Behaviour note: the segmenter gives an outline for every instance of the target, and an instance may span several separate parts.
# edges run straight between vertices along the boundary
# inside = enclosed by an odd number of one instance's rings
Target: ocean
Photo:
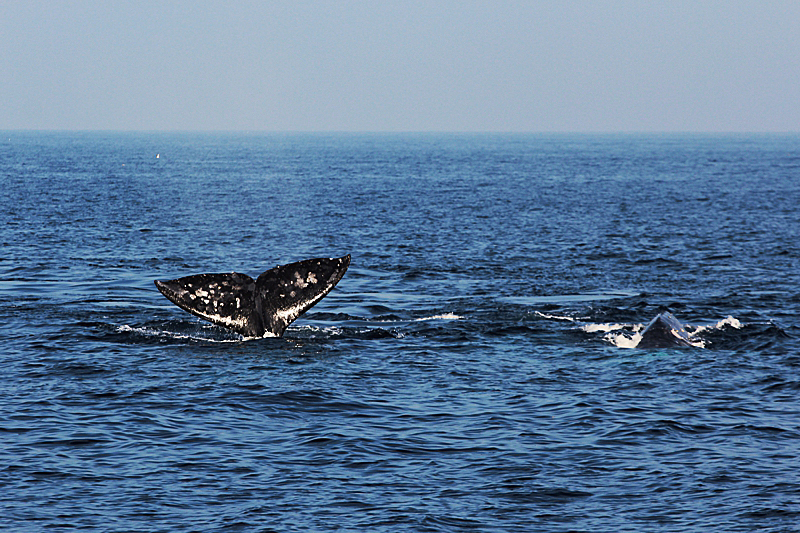
[[[38,132],[6,131],[0,137],[0,336],[4,377],[0,385],[0,529],[8,531],[187,532],[306,532],[311,531],[480,532],[800,531],[800,135],[555,134],[305,134]],[[253,277],[281,263],[351,254],[351,266],[336,288],[278,338],[247,339],[190,315],[163,298],[152,282],[203,273],[238,271]],[[685,323],[696,346],[647,350],[634,347],[643,327],[664,309]]]

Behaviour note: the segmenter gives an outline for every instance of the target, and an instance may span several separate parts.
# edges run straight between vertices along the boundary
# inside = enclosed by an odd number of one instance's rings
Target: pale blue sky
[[[701,131],[800,131],[800,3],[796,1],[502,1],[437,0],[421,1],[194,1],[1,0],[0,15],[0,129],[330,131],[530,131],[534,132]]]

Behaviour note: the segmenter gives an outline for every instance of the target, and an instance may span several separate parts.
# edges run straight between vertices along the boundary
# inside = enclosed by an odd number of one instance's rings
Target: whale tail
[[[350,254],[340,258],[315,258],[279,266],[263,272],[256,280],[242,273],[206,274],[192,275],[168,281],[155,281],[155,285],[164,296],[181,308],[201,318],[239,333],[246,337],[282,336],[288,326],[330,292],[343,277],[350,263]]]

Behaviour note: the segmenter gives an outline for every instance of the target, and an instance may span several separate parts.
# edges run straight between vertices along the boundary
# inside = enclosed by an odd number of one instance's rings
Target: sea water
[[[185,532],[194,531],[492,531],[800,531],[800,135],[252,134],[11,132],[0,135],[0,331],[3,371],[0,393],[0,529],[11,531]],[[249,340],[194,317],[162,298],[152,281],[208,272],[242,272],[254,277],[279,263],[349,254],[353,263],[336,289],[278,338]],[[665,308],[686,324],[698,347],[651,350],[634,348],[644,325]]]

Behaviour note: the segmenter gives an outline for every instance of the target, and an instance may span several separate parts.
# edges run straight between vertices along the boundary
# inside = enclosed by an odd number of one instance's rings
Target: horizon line
[[[163,129],[69,128],[0,128],[0,132],[11,133],[122,133],[173,134],[334,134],[352,134],[356,135],[371,134],[379,135],[408,134],[420,135],[424,134],[459,135],[622,135],[795,135],[800,134],[800,129],[796,130],[443,130],[339,130],[335,129],[307,130],[229,129]]]

